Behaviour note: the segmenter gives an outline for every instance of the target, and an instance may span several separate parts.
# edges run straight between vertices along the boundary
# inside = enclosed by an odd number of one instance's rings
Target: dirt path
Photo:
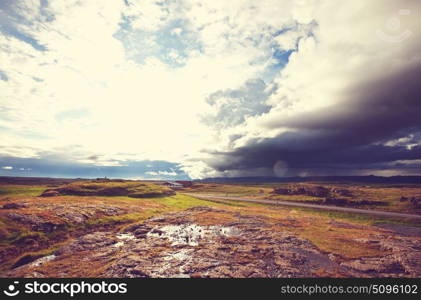
[[[418,215],[402,213],[382,211],[363,209],[345,207],[331,206],[326,205],[310,204],[297,202],[276,200],[256,199],[250,199],[241,197],[225,196],[219,196],[203,194],[186,193],[187,195],[195,197],[200,199],[211,200],[213,199],[218,200],[229,200],[247,202],[266,204],[307,208],[326,210],[354,213],[363,214],[367,214],[385,217],[395,217],[404,218],[421,219],[421,215]]]

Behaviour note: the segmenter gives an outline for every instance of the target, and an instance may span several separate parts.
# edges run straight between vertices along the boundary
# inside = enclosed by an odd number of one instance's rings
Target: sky
[[[167,0],[157,1],[125,0],[104,1],[100,0],[1,0],[0,5],[0,176],[108,177],[142,179],[197,179],[213,177],[358,175],[421,175],[421,0],[334,1],[330,0],[205,0]]]

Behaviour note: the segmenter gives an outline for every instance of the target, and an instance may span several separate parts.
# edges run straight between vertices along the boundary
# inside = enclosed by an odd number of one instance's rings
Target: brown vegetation
[[[377,220],[368,216],[362,217],[267,206],[260,204],[225,201],[221,203],[201,200],[180,194],[165,196],[166,188],[147,182],[97,180],[91,181],[72,182],[54,189],[49,189],[47,185],[37,186],[3,185],[0,189],[0,249],[0,277],[171,277],[348,277],[421,277],[421,259],[419,249],[421,243],[421,225],[400,220]],[[195,190],[244,195],[251,197],[303,197],[303,195],[282,195],[270,193],[276,186],[257,186],[193,184],[183,190]],[[331,196],[362,202],[361,195],[365,195],[368,201],[380,201],[379,195],[386,192],[386,188],[347,187],[325,186]],[[417,197],[417,188],[410,189],[396,188],[390,190],[396,202],[403,205],[411,205],[410,197]],[[162,197],[132,198],[129,193],[148,195],[157,191],[161,192]],[[324,191],[317,187],[307,199],[323,201],[327,198],[315,197],[314,191]],[[48,189],[58,193],[45,197],[38,196]],[[409,199],[400,202],[399,193]],[[382,201],[391,203],[388,197]]]

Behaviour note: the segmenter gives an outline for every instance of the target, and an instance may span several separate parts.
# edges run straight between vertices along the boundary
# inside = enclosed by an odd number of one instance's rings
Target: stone
[[[48,189],[44,191],[40,196],[41,197],[55,197],[60,196],[60,192],[56,190],[52,189]]]
[[[7,203],[2,206],[3,209],[15,209],[26,208],[27,206],[28,205],[17,203]]]

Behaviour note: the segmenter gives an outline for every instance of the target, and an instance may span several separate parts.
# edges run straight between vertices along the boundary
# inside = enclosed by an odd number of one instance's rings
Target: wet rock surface
[[[68,239],[71,234],[78,235],[82,234],[76,230],[69,234],[69,229],[79,226],[83,231],[87,223],[93,220],[126,214],[131,211],[139,211],[139,208],[130,206],[120,207],[98,201],[90,203],[75,201],[67,201],[47,200],[36,198],[36,202],[32,199],[23,199],[19,201],[9,202],[2,205],[0,211],[0,219],[8,225],[7,229],[0,228],[0,239],[6,241],[0,247],[0,267],[5,263],[13,264],[23,254],[29,252],[37,252],[54,244]],[[14,231],[13,226],[18,230]]]
[[[322,251],[308,240],[301,238],[292,231],[295,227],[292,221],[285,220],[282,230],[276,229],[266,216],[248,215],[205,207],[196,207],[187,210],[150,218],[142,223],[130,225],[118,232],[97,231],[74,239],[57,250],[54,255],[17,268],[7,273],[6,277],[21,276],[54,276],[65,277],[75,274],[82,276],[87,275],[82,273],[72,273],[75,259],[85,266],[95,264],[99,266],[95,277],[275,277],[307,277],[330,276],[383,277],[421,277],[421,252],[419,240],[413,241],[409,238],[389,239],[386,231],[383,236],[376,235],[351,242],[369,245],[378,248],[383,255],[376,257],[345,258],[338,255]],[[351,230],[362,229],[345,223],[331,221],[332,225]],[[217,225],[209,222],[209,215],[222,217]]]
[[[153,219],[145,224],[139,236],[139,228],[133,228],[133,234],[136,238],[127,241],[119,250],[125,254],[118,255],[117,259],[105,271],[104,276],[109,277],[289,277],[312,276],[312,270],[316,270],[317,266],[335,271],[339,266],[330,261],[328,257],[307,241],[299,238],[288,232],[276,233],[270,230],[270,226],[258,217],[245,217],[240,222],[230,223],[219,226],[205,226],[191,223],[188,216],[200,210],[195,209],[178,216],[174,215]],[[146,235],[142,233],[149,229]]]
[[[20,209],[17,211],[7,212],[5,216],[9,219],[22,224],[27,225],[34,231],[51,232],[58,229],[61,225],[68,224],[80,224],[85,222],[91,217],[100,215],[107,216],[112,216],[126,213],[127,211],[118,207],[102,204],[84,204],[42,203],[31,204],[19,203],[11,203],[14,209]],[[34,209],[37,211],[46,210],[49,212],[49,218],[34,213]],[[5,204],[2,209],[13,209],[9,204]],[[30,210],[24,210],[24,208],[29,208]]]

